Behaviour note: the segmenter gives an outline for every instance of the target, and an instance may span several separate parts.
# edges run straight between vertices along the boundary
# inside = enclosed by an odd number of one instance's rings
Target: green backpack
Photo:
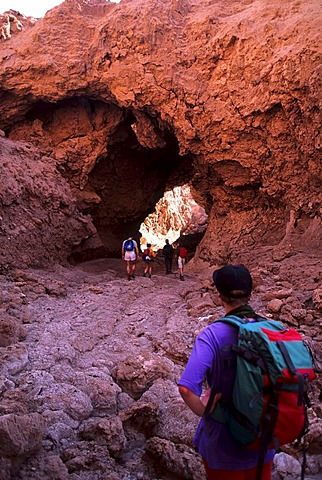
[[[205,414],[209,414],[217,421],[227,425],[233,438],[240,444],[248,448],[259,450],[259,458],[258,471],[261,471],[265,454],[269,448],[276,448],[299,439],[308,431],[307,406],[309,406],[308,390],[310,382],[316,378],[310,352],[304,343],[301,334],[295,330],[286,328],[279,322],[262,318],[254,314],[254,319],[229,316],[216,320],[235,326],[238,330],[238,344],[228,347],[237,354],[237,365],[232,397],[228,399],[221,398],[213,412],[209,413],[216,392],[212,391]]]

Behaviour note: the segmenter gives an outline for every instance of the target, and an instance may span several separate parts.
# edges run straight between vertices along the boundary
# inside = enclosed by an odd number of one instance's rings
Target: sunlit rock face
[[[170,191],[166,192],[156,205],[155,212],[149,215],[141,225],[140,232],[142,234],[141,243],[144,247],[147,243],[151,243],[154,248],[161,249],[164,245],[167,238],[171,245],[178,240],[181,235],[186,235],[204,232],[207,226],[208,218],[204,209],[197,204],[193,198],[191,192],[190,187],[186,185],[182,187],[177,187]]]
[[[320,248],[321,244],[321,76],[321,8],[317,1],[290,1],[285,9],[279,3],[255,2],[164,1],[128,0],[117,4],[98,0],[67,0],[34,24],[16,13],[20,25],[13,23],[9,36],[1,37],[0,92],[0,127],[10,139],[30,142],[57,163],[59,172],[69,182],[80,212],[91,215],[97,235],[79,238],[78,253],[113,255],[118,252],[121,240],[130,233],[136,232],[166,191],[188,183],[195,199],[208,215],[209,225],[197,253],[198,257],[216,262],[236,258],[241,250],[261,246],[289,245],[293,248]]]

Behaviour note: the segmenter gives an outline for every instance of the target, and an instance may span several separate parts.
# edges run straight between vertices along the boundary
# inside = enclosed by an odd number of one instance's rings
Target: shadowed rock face
[[[99,237],[95,247],[106,254],[115,253],[121,239],[131,231],[135,231],[166,189],[189,182],[193,188],[195,198],[209,216],[209,226],[197,252],[197,258],[219,261],[236,258],[240,249],[261,245],[318,248],[321,242],[320,204],[321,188],[321,135],[320,124],[321,78],[320,5],[315,0],[289,2],[286,9],[277,2],[242,2],[146,1],[131,0],[115,4],[103,1],[67,0],[36,23],[16,14],[23,28],[14,30],[10,38],[1,39],[2,61],[0,67],[0,127],[10,139],[29,141],[56,161],[58,170],[68,180],[81,212],[91,214]]]
[[[75,200],[68,182],[61,176],[55,162],[30,144],[16,142],[0,137],[0,272],[5,273],[13,267],[23,268],[28,266],[41,267],[46,267],[55,262],[63,262],[67,257],[72,249],[80,243],[80,239],[92,236],[96,231],[90,217],[79,212]]]

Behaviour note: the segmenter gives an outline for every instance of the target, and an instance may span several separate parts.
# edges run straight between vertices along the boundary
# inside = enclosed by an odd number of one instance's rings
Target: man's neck
[[[225,311],[226,315],[231,314],[229,315],[246,316],[251,316],[254,312],[254,311],[250,305],[246,304],[236,305],[231,306],[233,305],[224,304]]]

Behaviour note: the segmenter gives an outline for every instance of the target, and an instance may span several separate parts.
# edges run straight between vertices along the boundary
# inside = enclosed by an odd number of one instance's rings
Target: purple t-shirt
[[[236,369],[235,368],[235,354],[230,351],[229,346],[237,342],[237,329],[233,326],[219,322],[215,322],[204,329],[197,338],[185,369],[178,384],[186,387],[197,395],[201,396],[203,380],[207,380],[208,385],[212,386],[215,381],[215,390],[222,393],[223,397],[231,398]],[[209,467],[213,469],[234,470],[242,470],[252,468],[257,465],[258,452],[247,449],[236,442],[229,433],[227,426],[214,420],[211,416],[201,417],[193,442],[201,456],[206,460]],[[275,450],[270,450],[266,455],[265,462],[273,460]]]

